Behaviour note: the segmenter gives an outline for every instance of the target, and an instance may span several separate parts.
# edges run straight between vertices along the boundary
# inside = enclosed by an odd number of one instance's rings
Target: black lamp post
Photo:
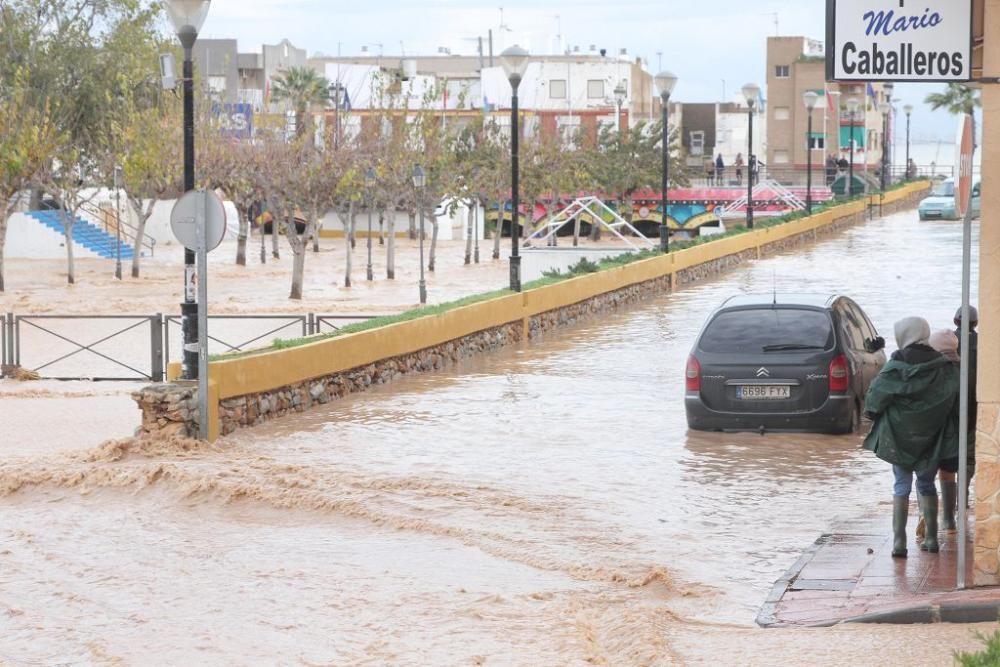
[[[905,175],[906,181],[916,175],[910,173],[910,129],[911,115],[914,109],[912,105],[908,104],[904,105],[903,110],[906,116],[906,148]]]
[[[883,193],[885,192],[887,183],[888,157],[888,122],[891,106],[889,102],[884,101],[879,103],[878,108],[883,120],[882,131],[880,183],[880,188]]]
[[[122,180],[122,167],[116,165],[113,172],[116,202],[116,216],[115,220],[116,234],[116,263],[115,276],[117,280],[122,280],[121,243],[121,217],[122,215],[120,197],[120,189]],[[137,252],[142,248],[137,245],[135,252]]]
[[[622,131],[622,108],[627,96],[627,90],[624,84],[624,81],[620,81],[613,91],[613,93],[617,108],[616,125],[616,130],[620,135]]]
[[[419,214],[419,222],[420,226],[419,235],[420,262],[419,295],[421,305],[426,303],[427,296],[424,272],[424,222],[423,193],[426,183],[426,177],[424,169],[418,164],[414,166],[412,174],[412,181],[417,193],[417,203]]]
[[[847,103],[849,120],[849,149],[850,153],[849,172],[848,194],[849,198],[854,196],[854,164],[855,142],[855,125],[857,112],[860,106],[860,102],[855,98],[850,98]]]
[[[661,209],[660,248],[662,252],[669,253],[669,229],[667,220],[669,196],[668,190],[669,184],[669,130],[668,126],[669,114],[669,100],[678,78],[669,71],[662,71],[655,78],[655,82],[660,93],[662,130],[661,137]]]
[[[753,123],[757,101],[760,96],[760,87],[754,83],[747,83],[742,88],[742,93],[748,105],[748,168],[746,225],[748,229],[752,229],[754,224],[753,193],[755,174],[757,167],[757,157],[753,152]]]
[[[373,281],[372,250],[372,210],[374,199],[374,187],[376,183],[376,173],[374,168],[369,168],[366,173],[364,178],[364,182],[368,198],[368,225],[367,248],[367,281]]]
[[[195,157],[194,124],[193,65],[192,49],[207,15],[211,0],[163,0],[164,7],[184,50],[183,73],[184,191],[194,190],[195,180],[194,163]],[[182,378],[188,380],[198,379],[198,305],[196,301],[195,276],[195,252],[186,248],[184,258],[185,267],[184,282],[184,301],[181,305],[183,342],[183,363]]]
[[[813,131],[813,113],[818,103],[819,95],[812,91],[807,91],[803,96],[803,100],[807,113],[807,140],[806,144],[807,160],[807,185],[806,208],[807,214],[811,216],[812,208],[812,154],[813,148],[812,143],[813,139],[812,135]]]
[[[515,45],[501,53],[501,63],[512,89],[511,116],[511,147],[512,221],[511,228],[512,250],[510,261],[510,290],[517,292],[521,292],[521,259],[519,252],[520,225],[519,220],[519,162],[518,87],[528,66],[529,54],[525,49]]]

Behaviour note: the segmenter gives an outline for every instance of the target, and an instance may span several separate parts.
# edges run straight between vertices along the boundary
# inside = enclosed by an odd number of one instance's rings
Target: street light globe
[[[514,45],[503,51],[500,55],[501,64],[508,80],[514,88],[521,82],[529,62],[529,52],[518,45]]]
[[[670,97],[677,83],[678,79],[672,72],[667,71],[663,71],[655,76],[655,83],[660,93],[660,96],[666,100]]]
[[[883,101],[878,104],[878,109],[880,113],[884,116],[888,115],[891,110],[891,106],[889,102]]]
[[[742,88],[742,93],[749,107],[752,109],[759,99],[761,90],[760,86],[754,83],[747,83]]]
[[[418,164],[414,166],[412,173],[412,181],[415,188],[422,189],[426,186],[426,177],[425,172],[421,165]]]
[[[175,32],[185,46],[189,48],[185,42],[186,38],[193,44],[207,16],[211,0],[162,0],[162,4],[174,28]]]
[[[912,104],[906,104],[903,108],[904,113],[908,116],[913,112],[914,108]]]
[[[806,109],[811,111],[817,108],[819,99],[819,95],[815,92],[811,91],[806,91],[803,96],[803,101]]]
[[[860,106],[860,101],[856,98],[849,98],[846,104],[849,112],[853,115],[857,112]]]
[[[365,187],[369,189],[373,188],[376,182],[377,177],[374,168],[370,167],[365,174],[364,181]]]

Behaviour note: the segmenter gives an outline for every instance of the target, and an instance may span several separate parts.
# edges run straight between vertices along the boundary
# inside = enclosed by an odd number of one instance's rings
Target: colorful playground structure
[[[730,219],[735,221],[745,217],[747,194],[745,189],[718,187],[689,187],[670,189],[668,197],[666,223],[670,229],[688,236],[698,236],[703,228],[715,229]],[[662,200],[659,191],[641,190],[633,193],[631,216],[625,215],[626,211],[619,209],[623,206],[616,198],[593,192],[583,192],[572,195],[560,195],[552,207],[551,195],[547,195],[532,206],[525,204],[520,207],[520,223],[529,234],[544,225],[549,215],[561,211],[579,198],[596,197],[624,218],[645,237],[656,238],[663,223]],[[778,216],[803,208],[807,193],[805,187],[788,187],[765,181],[755,186],[753,194],[754,212],[759,217]],[[591,212],[582,210],[579,214],[580,234],[587,235],[596,221]],[[830,200],[834,195],[828,187],[813,187],[812,200],[817,204]],[[512,215],[510,203],[506,202],[503,213],[502,234],[508,236]],[[486,213],[487,222],[496,225],[498,218],[498,208],[495,204]],[[559,236],[573,234],[572,225],[559,230]],[[605,222],[612,218],[606,215]]]

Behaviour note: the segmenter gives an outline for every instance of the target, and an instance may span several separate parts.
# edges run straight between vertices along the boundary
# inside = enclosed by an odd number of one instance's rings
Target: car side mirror
[[[880,336],[873,339],[866,339],[865,344],[865,350],[869,353],[874,353],[884,349],[886,344],[883,337]]]

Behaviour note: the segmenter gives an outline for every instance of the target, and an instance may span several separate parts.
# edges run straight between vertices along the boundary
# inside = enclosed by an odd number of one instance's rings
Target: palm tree
[[[983,104],[977,91],[963,84],[957,83],[949,83],[945,91],[941,93],[931,93],[926,96],[925,101],[933,110],[946,109],[949,113],[957,115],[968,114],[972,116],[973,122],[973,141],[975,146],[976,130],[975,109]]]
[[[311,68],[292,68],[273,80],[273,96],[276,101],[287,101],[295,111],[296,117],[296,133],[300,137],[305,130],[304,122],[306,114],[313,105],[326,103],[329,98],[329,81]]]

